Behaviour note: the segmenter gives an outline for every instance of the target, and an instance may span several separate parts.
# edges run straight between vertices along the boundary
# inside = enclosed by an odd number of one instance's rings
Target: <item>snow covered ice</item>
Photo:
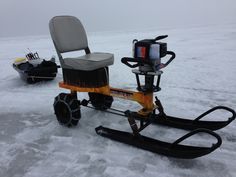
[[[54,114],[53,107],[54,97],[60,93],[69,91],[58,87],[58,82],[62,80],[61,70],[55,80],[48,82],[43,82],[32,85],[28,85],[19,78],[18,74],[12,67],[13,60],[17,57],[23,57],[28,48],[39,53],[41,57],[49,58],[56,54],[50,36],[27,36],[29,37],[1,38],[0,43],[0,155],[0,177],[73,177],[77,176],[86,177],[118,177],[122,176],[129,177],[141,177],[145,176],[152,177],[160,176],[165,177],[207,177],[231,177],[236,176],[236,141],[235,122],[216,132],[222,137],[223,143],[221,147],[209,155],[193,160],[184,160],[166,157],[129,146],[96,135],[94,128],[101,125],[126,131],[130,131],[127,120],[121,117],[89,109],[82,107],[82,117],[77,127],[73,128],[67,128],[59,125]],[[224,26],[216,26],[197,27],[185,29],[174,29],[152,30],[136,32],[132,31],[99,33],[89,33],[88,38],[91,51],[109,52],[115,54],[115,63],[110,68],[110,82],[112,86],[127,89],[136,89],[135,77],[129,68],[121,63],[120,59],[125,56],[131,56],[132,47],[131,43],[133,39],[151,38],[164,34],[168,34],[168,49],[174,51],[178,57],[164,70],[161,82],[162,91],[156,94],[162,102],[166,112],[170,115],[189,118],[193,118],[214,106],[223,105],[236,109],[236,49],[236,24],[228,24]],[[187,131],[152,125],[145,130],[144,134],[166,141],[171,142],[183,135]],[[115,99],[113,106],[122,109],[138,110],[139,106],[135,103],[119,99]],[[192,139],[193,143],[214,143],[203,135],[197,135]],[[228,118],[228,114],[219,111],[211,117],[219,120]],[[79,93],[78,98],[87,98],[87,93]]]

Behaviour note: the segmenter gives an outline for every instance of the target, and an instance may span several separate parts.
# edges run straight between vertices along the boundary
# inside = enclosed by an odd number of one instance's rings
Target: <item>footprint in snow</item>
[[[85,175],[89,177],[94,176],[98,176],[100,177],[105,175],[104,172],[105,171],[107,167],[107,163],[106,160],[102,159],[97,159],[93,161],[92,161],[88,167],[84,168],[81,169],[82,173],[83,173],[87,174]]]
[[[139,157],[134,157],[136,158],[131,159],[129,163],[128,164],[128,168],[133,171],[139,172],[140,173],[144,173],[147,167],[146,168],[146,164],[141,163],[144,161]]]
[[[85,155],[80,155],[78,158],[77,163],[82,164],[87,164],[89,161],[91,157],[89,156],[91,155],[83,154]]]

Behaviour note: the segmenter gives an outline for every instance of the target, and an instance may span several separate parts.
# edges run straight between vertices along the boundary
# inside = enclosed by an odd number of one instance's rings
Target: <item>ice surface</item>
[[[21,81],[19,77],[11,65],[16,57],[23,57],[29,48],[33,51],[38,51],[39,55],[46,58],[56,55],[53,45],[49,36],[29,36],[31,37],[1,38],[0,45],[0,177],[7,177],[72,177],[77,176],[91,177],[95,176],[104,177],[141,177],[145,176],[152,177],[160,176],[165,177],[207,177],[231,177],[236,176],[236,141],[235,122],[223,129],[218,131],[223,140],[222,146],[210,155],[192,160],[182,160],[170,158],[155,154],[112,141],[96,135],[94,128],[101,125],[128,131],[129,129],[126,119],[121,117],[88,109],[82,107],[82,118],[77,127],[69,129],[59,125],[55,117],[52,106],[55,96],[60,93],[69,91],[59,88],[57,83],[62,80],[61,70],[56,79],[50,82],[45,82],[29,85]],[[96,33],[88,34],[91,51],[110,52],[115,54],[115,63],[110,69],[110,82],[112,86],[130,89],[136,89],[135,78],[128,67],[120,63],[120,58],[124,56],[130,56],[132,48],[131,43],[133,39],[152,38],[164,34],[169,34],[168,43],[168,48],[176,53],[177,57],[164,71],[161,83],[162,91],[157,94],[164,105],[166,112],[171,115],[193,118],[213,106],[224,105],[236,109],[236,30],[236,24],[231,24],[224,26],[213,26],[184,29],[167,29],[162,31],[152,30],[145,32],[136,32],[132,31],[122,32]],[[186,133],[186,131],[158,126],[152,126],[145,130],[145,134],[167,141],[172,141]],[[126,109],[138,109],[139,105],[118,99],[114,103],[115,107]],[[216,118],[223,119],[228,117],[223,112],[219,112]],[[194,143],[200,141],[206,136],[196,136]],[[88,94],[80,93],[79,98],[86,98]],[[204,142],[210,142],[207,138]]]

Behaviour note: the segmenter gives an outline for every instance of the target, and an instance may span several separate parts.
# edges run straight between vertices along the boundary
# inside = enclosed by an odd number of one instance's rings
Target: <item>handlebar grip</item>
[[[148,61],[146,61],[140,58],[135,58],[127,57],[123,57],[121,60],[121,62],[130,67],[130,68],[134,68],[144,64],[147,64],[152,65],[152,63]],[[137,63],[135,64],[129,64],[131,63]]]
[[[176,56],[176,54],[175,53],[171,51],[167,51],[167,55],[171,55],[171,56],[167,62],[163,64],[165,68],[169,63],[171,63]]]
[[[121,62],[130,67],[130,68],[134,68],[140,65],[138,63],[134,58],[124,57],[121,59]],[[133,64],[133,65],[128,62],[137,62],[137,64]]]

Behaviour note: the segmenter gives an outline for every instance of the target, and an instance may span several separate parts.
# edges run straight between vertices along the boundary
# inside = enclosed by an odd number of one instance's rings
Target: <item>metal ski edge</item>
[[[100,126],[95,129],[95,130],[97,134],[110,139],[113,140],[130,145],[142,149],[155,153],[167,156],[184,159],[192,159],[200,157],[208,154],[212,152],[220,146],[222,142],[220,136],[210,130],[202,129],[195,130],[185,135],[178,139],[173,143],[164,142],[159,140],[154,139],[144,136],[141,135],[135,136],[131,133],[126,132],[112,129]],[[210,147],[201,147],[186,145],[178,144],[181,142],[186,139],[195,134],[200,133],[200,132],[204,132],[209,134],[216,138],[218,142],[214,144]]]

